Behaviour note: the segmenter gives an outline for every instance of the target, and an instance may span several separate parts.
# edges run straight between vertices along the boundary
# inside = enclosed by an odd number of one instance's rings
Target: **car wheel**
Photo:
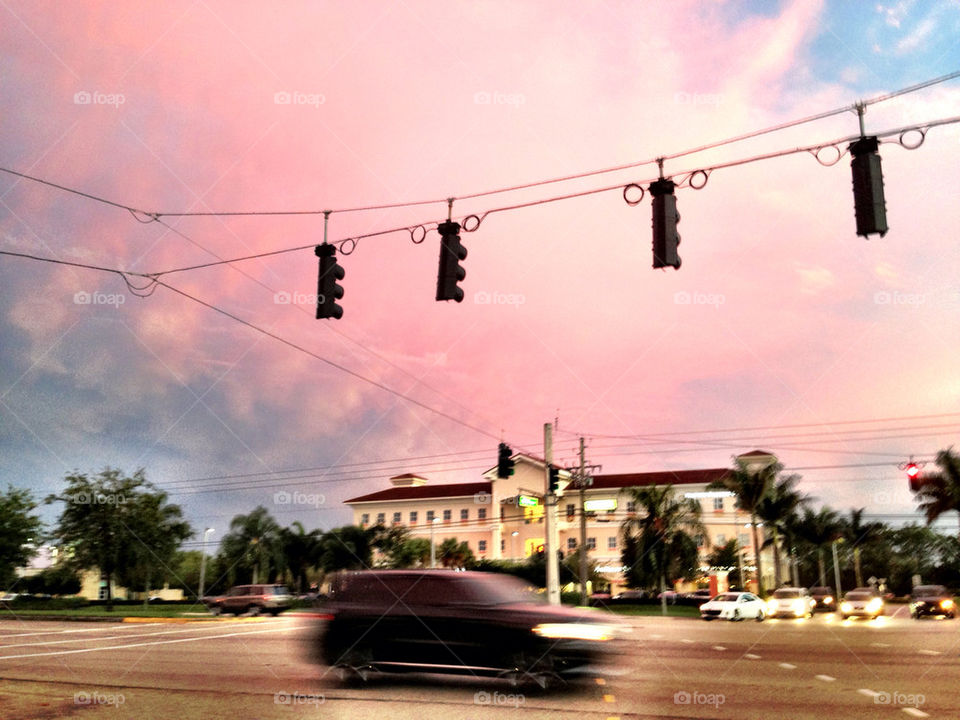
[[[849,619],[849,615],[843,614],[841,616],[843,621]]]
[[[247,612],[250,616],[255,617],[261,615],[261,610],[260,606],[252,605],[247,608]]]
[[[731,618],[733,621],[737,621],[741,620],[740,614],[738,609],[735,609]]]
[[[758,622],[762,622],[765,618],[765,614],[763,610],[762,609],[757,612],[755,619]]]
[[[708,616],[702,616],[702,619],[705,621],[711,621],[715,618]]]

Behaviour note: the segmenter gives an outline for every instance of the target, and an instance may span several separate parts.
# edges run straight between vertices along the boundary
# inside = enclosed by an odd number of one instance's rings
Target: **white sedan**
[[[766,618],[766,603],[754,594],[747,592],[726,592],[718,595],[706,603],[700,606],[701,617],[705,620],[712,620],[716,618],[732,620],[740,620],[752,618],[759,622]]]

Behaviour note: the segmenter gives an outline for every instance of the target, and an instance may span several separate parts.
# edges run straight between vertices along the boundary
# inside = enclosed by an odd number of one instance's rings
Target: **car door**
[[[758,597],[749,593],[744,593],[740,598],[738,604],[741,617],[756,617],[760,609],[761,604]]]

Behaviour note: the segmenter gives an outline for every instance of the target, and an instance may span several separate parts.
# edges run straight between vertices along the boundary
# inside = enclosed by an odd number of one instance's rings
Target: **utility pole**
[[[560,605],[559,574],[559,564],[557,554],[557,547],[559,540],[557,510],[557,495],[551,491],[550,472],[553,458],[552,439],[552,424],[546,423],[544,427],[545,491],[544,495],[545,513],[545,560],[546,564],[547,600],[549,604]]]
[[[831,544],[835,578],[836,588],[836,594],[839,599],[842,595],[842,592],[840,574],[840,570],[838,562],[837,547],[837,543],[841,541],[839,539],[833,541]]]
[[[586,537],[587,527],[585,505],[585,490],[587,482],[585,467],[585,455],[584,438],[580,437],[579,453],[580,465],[578,478],[579,492],[580,538],[579,574],[581,593],[581,605],[587,606],[588,602],[587,593],[587,569],[588,565]]]

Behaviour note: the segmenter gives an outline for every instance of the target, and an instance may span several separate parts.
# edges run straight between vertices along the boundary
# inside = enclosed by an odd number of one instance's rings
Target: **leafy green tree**
[[[808,501],[807,497],[796,489],[801,476],[794,474],[776,477],[757,507],[756,513],[771,530],[771,538],[774,561],[775,586],[779,587],[782,583],[782,564],[780,551],[781,547],[780,537],[790,538],[790,521]]]
[[[318,560],[319,530],[307,532],[299,521],[295,521],[289,528],[280,529],[280,540],[285,563],[293,578],[293,587],[300,593],[306,592],[308,585],[307,572],[309,568],[317,565]]]
[[[282,571],[284,563],[280,527],[264,506],[259,506],[247,515],[237,515],[231,520],[229,532],[222,538],[220,548],[225,557],[236,569],[236,578],[242,578],[241,582],[248,578],[251,583],[268,582]]]
[[[823,506],[819,511],[815,512],[805,507],[796,527],[799,534],[816,550],[818,565],[818,584],[822,586],[826,585],[825,575],[824,548],[832,542],[842,536],[843,528],[839,517],[835,511]]]
[[[758,594],[762,596],[764,592],[762,571],[761,550],[763,544],[758,536],[758,525],[757,520],[759,507],[770,490],[776,483],[777,477],[783,468],[782,464],[774,461],[759,468],[752,467],[748,457],[734,457],[734,467],[725,477],[710,484],[711,489],[727,489],[735,494],[737,508],[749,514],[756,568],[757,586]]]
[[[714,568],[722,568],[726,569],[730,572],[736,572],[738,580],[735,585],[738,587],[743,587],[744,578],[740,576],[740,564],[737,556],[738,550],[738,543],[735,538],[728,541],[722,546],[714,548],[707,558],[708,564]]]
[[[389,527],[382,524],[376,524],[369,529],[371,546],[380,553],[384,564],[391,567],[397,567],[396,559],[409,538],[409,531],[406,527],[399,525]],[[429,555],[429,540],[427,542]]]
[[[861,564],[861,552],[864,545],[869,544],[879,537],[885,527],[882,523],[874,522],[863,522],[864,508],[851,510],[848,517],[842,519],[843,536],[851,550],[854,565],[855,581],[857,587],[864,586]]]
[[[80,568],[99,569],[107,584],[107,608],[113,610],[112,582],[120,578],[142,578],[154,571],[147,566],[163,570],[182,539],[192,534],[189,525],[182,520],[180,507],[166,503],[167,495],[148,482],[142,467],[130,476],[108,467],[92,478],[78,472],[65,477],[67,486],[63,493],[47,496],[46,503],[61,502],[65,504],[53,534],[62,544],[70,562]]]
[[[390,557],[390,566],[396,568],[423,567],[428,566],[430,555],[430,541],[426,538],[408,538]]]
[[[26,565],[36,552],[36,546],[43,526],[38,516],[32,513],[38,507],[28,490],[14,488],[10,485],[5,493],[0,493],[0,587],[9,587],[16,577],[15,569]]]
[[[373,551],[373,535],[370,529],[365,529],[358,526],[348,525],[328,531],[319,538],[318,557],[320,567],[327,572],[342,570],[367,569],[371,567]]]
[[[466,541],[458,542],[456,538],[446,538],[439,546],[437,552],[437,556],[444,568],[465,568],[471,566],[474,560],[474,556]]]
[[[938,453],[935,459],[937,471],[923,474],[921,484],[915,496],[919,509],[925,513],[928,525],[935,521],[946,512],[953,511],[960,513],[960,454],[954,452],[952,446]]]
[[[697,501],[689,498],[677,499],[671,485],[660,487],[655,486],[626,488],[622,491],[635,505],[637,512],[623,521],[620,531],[623,537],[622,560],[627,569],[626,580],[629,587],[651,588],[658,583],[661,592],[666,589],[668,581],[693,577],[697,570],[697,545],[694,536],[707,536],[701,517],[701,507]]]
[[[62,562],[41,570],[38,574],[24,578],[27,592],[35,594],[66,595],[73,595],[79,592],[81,588],[81,582],[77,570]]]

